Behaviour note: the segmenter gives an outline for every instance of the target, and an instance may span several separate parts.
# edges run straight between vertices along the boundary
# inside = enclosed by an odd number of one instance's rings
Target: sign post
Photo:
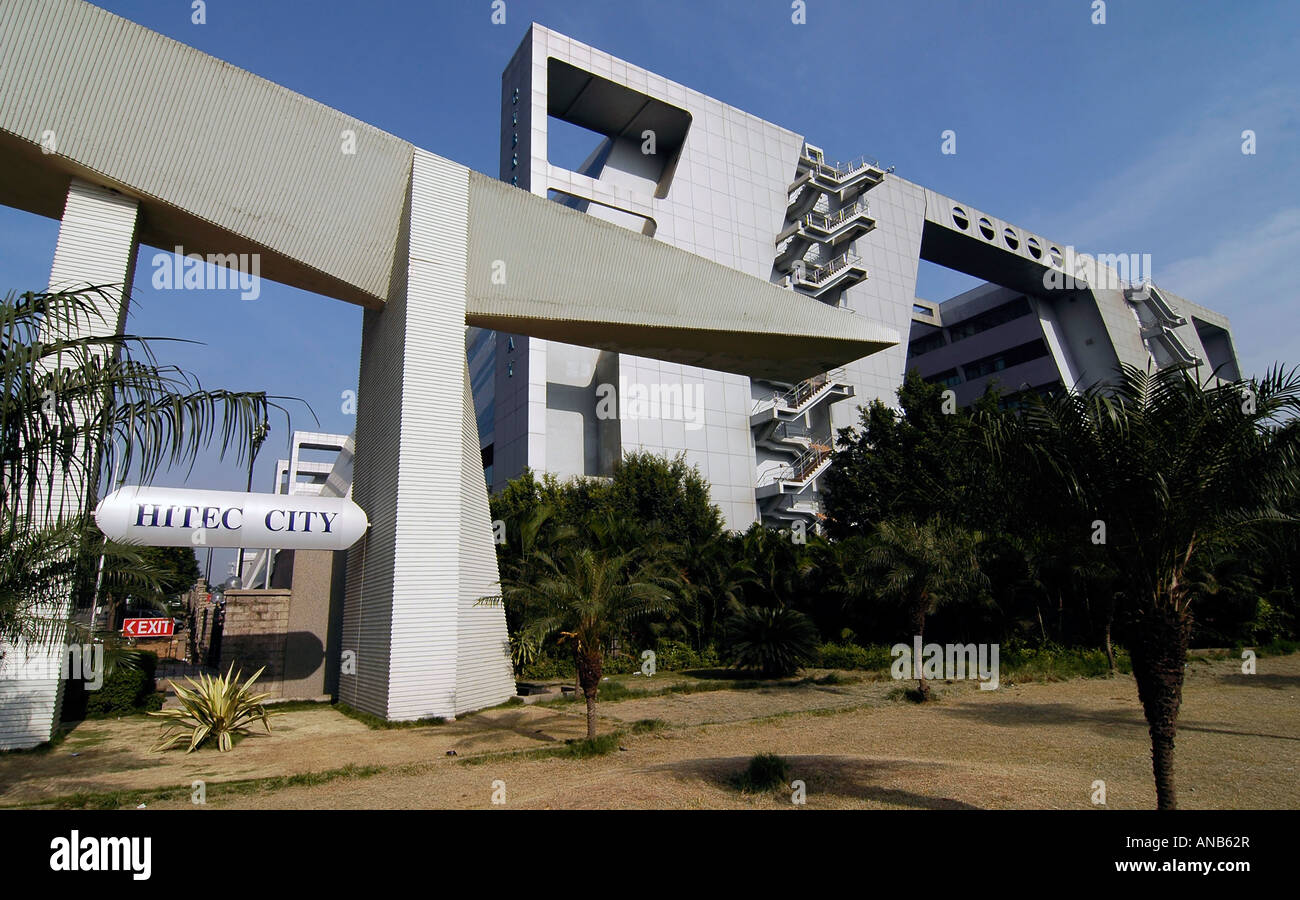
[[[145,618],[125,619],[123,625],[123,636],[140,637],[171,637],[174,632],[174,619],[167,617],[157,617],[155,618]]]

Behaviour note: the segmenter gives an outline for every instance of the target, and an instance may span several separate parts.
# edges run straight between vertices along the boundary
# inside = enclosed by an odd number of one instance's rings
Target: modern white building
[[[1132,290],[1125,260],[1101,260],[1073,285],[1060,276],[1076,274],[1072,249],[905,180],[866,157],[837,164],[798,134],[534,23],[502,74],[500,178],[514,186],[780,286],[793,305],[806,309],[807,299],[913,336],[912,347],[930,347],[928,334],[945,324],[1019,297],[1031,298],[1044,354],[1019,361],[1032,385],[1089,383],[1112,374],[1119,362],[1165,365],[1232,358],[1228,320],[1140,283]],[[472,331],[467,342],[487,481],[496,489],[526,468],[562,476],[606,476],[627,450],[684,455],[708,481],[729,528],[815,519],[821,509],[818,476],[827,469],[837,430],[858,423],[858,407],[877,398],[892,404],[907,365],[918,364],[928,376],[955,377],[963,403],[973,398],[1007,363],[989,343],[1026,326],[1021,321],[964,346],[980,349],[967,376],[946,372],[955,350],[909,356],[903,343],[798,381],[777,381],[503,332]],[[916,298],[917,265],[923,259],[975,276],[989,283],[942,306]],[[587,130],[591,153],[575,168],[556,164],[551,131]],[[570,262],[575,278],[604,264],[597,256],[584,254]],[[707,315],[711,297],[683,286],[682,298]]]

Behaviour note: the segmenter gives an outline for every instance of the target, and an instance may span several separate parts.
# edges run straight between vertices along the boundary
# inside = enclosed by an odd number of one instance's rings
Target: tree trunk
[[[586,708],[587,740],[594,740],[596,736],[596,690],[585,694]]]
[[[1132,624],[1128,641],[1135,679],[1149,729],[1152,747],[1153,772],[1156,785],[1158,810],[1177,809],[1173,763],[1177,715],[1180,708],[1191,620],[1183,613],[1163,604],[1142,611]]]
[[[1105,612],[1104,643],[1108,664],[1108,677],[1114,677],[1117,672],[1117,665],[1114,651],[1113,638],[1113,627],[1116,604],[1116,598],[1111,594],[1106,601]]]
[[[926,614],[927,599],[923,598],[913,603],[912,614],[912,626],[914,634],[922,639],[922,648],[924,645],[923,636]],[[919,660],[913,660],[918,676],[918,690],[921,702],[927,702],[930,697],[930,688],[925,679],[923,666]]]
[[[1116,674],[1117,668],[1112,639],[1112,622],[1110,617],[1108,617],[1105,625],[1104,638],[1105,651],[1108,663],[1108,675],[1113,678]]]
[[[593,740],[596,736],[596,703],[603,667],[603,657],[600,648],[578,647],[575,654],[578,681],[586,700],[587,740]]]

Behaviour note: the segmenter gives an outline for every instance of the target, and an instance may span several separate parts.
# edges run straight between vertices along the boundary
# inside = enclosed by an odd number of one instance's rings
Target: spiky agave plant
[[[201,673],[198,683],[187,677],[192,687],[172,686],[182,704],[180,708],[149,712],[151,716],[172,720],[155,751],[169,750],[188,737],[190,742],[186,752],[190,753],[211,737],[216,737],[220,752],[231,750],[233,733],[248,733],[250,726],[260,718],[268,734],[271,730],[268,713],[263,704],[269,693],[253,694],[249,689],[266,667],[261,668],[245,682],[239,683],[242,672],[234,673],[233,662],[226,674],[214,677]]]

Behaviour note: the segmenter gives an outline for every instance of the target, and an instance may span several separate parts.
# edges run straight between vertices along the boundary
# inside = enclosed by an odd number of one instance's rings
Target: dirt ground
[[[601,703],[601,731],[625,730],[616,753],[585,759],[538,758],[505,752],[553,747],[585,734],[581,705],[502,707],[436,726],[377,731],[330,708],[286,712],[273,720],[274,733],[246,738],[231,752],[151,753],[160,725],[142,717],[81,723],[63,743],[47,753],[0,755],[0,805],[37,805],[76,793],[180,787],[202,778],[211,792],[204,808],[1091,808],[1095,781],[1104,781],[1108,808],[1154,808],[1147,732],[1131,677],[1114,678],[1016,684],[985,692],[968,683],[943,684],[938,702],[923,706],[888,698],[896,683],[881,681],[656,696]],[[1178,733],[1176,768],[1183,808],[1300,808],[1300,655],[1258,660],[1258,675],[1240,675],[1239,661],[1194,662],[1189,670]],[[790,777],[805,782],[806,804],[794,805],[789,790],[743,795],[729,783],[754,754],[776,752],[790,763]],[[348,765],[383,769],[366,777],[351,775],[313,784],[222,793],[220,782],[336,770]],[[663,723],[653,733],[631,733],[628,726],[651,718]],[[150,808],[193,807],[188,798],[148,802]]]

